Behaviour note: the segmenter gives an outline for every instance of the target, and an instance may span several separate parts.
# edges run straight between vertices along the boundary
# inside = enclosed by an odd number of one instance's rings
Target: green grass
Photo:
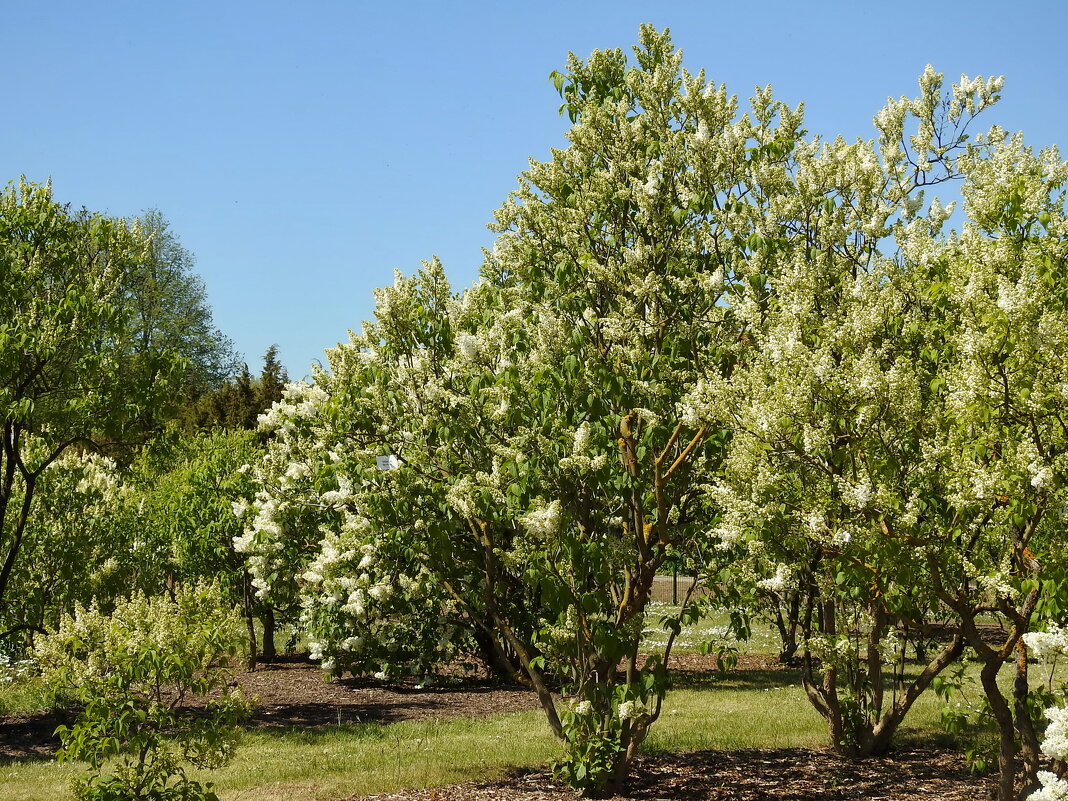
[[[661,718],[652,728],[645,747],[648,752],[666,752],[708,750],[729,750],[750,748],[819,747],[826,745],[827,731],[823,720],[807,701],[799,687],[782,686],[772,683],[767,686],[755,686],[735,681],[728,675],[721,684],[713,688],[671,690],[665,699]]]
[[[52,694],[37,677],[24,677],[10,680],[0,680],[0,716],[7,715],[31,713],[43,711],[51,708],[53,701]]]
[[[517,769],[541,767],[554,757],[558,749],[540,712],[527,712],[480,719],[353,725],[311,730],[258,731],[246,735],[233,763],[220,771],[191,775],[203,781],[212,781],[224,801],[279,800],[296,797],[329,800],[360,794],[383,793],[407,787],[424,787],[499,777]],[[645,750],[663,752],[742,748],[825,747],[827,735],[825,724],[808,702],[791,671],[736,671],[691,687],[676,688],[666,696],[662,718],[653,728]],[[69,799],[68,782],[79,768],[45,761],[0,766],[0,801],[26,801],[43,798]],[[938,702],[933,698],[922,698],[911,722],[915,736],[931,738],[938,732]]]
[[[211,781],[224,801],[301,798],[331,800],[358,794],[382,793],[407,787],[428,787],[468,780],[499,777],[512,770],[545,764],[555,752],[554,742],[541,713],[528,712],[481,719],[349,725],[315,730],[301,729],[247,733],[232,764],[212,773],[192,771],[190,776],[201,781]],[[79,766],[40,761],[0,765],[0,798],[4,801],[32,801],[70,798],[69,781],[82,770]]]
[[[723,611],[706,616],[696,624],[684,626],[673,643],[673,654],[700,653],[703,647],[714,653],[719,646],[731,645],[748,654],[757,654],[773,657],[779,653],[779,636],[772,627],[754,623],[750,639],[742,642],[736,640],[729,630],[729,615]],[[667,642],[668,632],[661,623],[661,619],[666,616],[675,617],[679,608],[663,601],[653,601],[648,604],[642,639],[643,650],[661,650]]]

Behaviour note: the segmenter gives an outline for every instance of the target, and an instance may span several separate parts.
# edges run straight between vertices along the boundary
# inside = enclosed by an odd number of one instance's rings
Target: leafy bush
[[[74,614],[63,618],[58,633],[39,639],[35,651],[47,680],[57,692],[72,696],[82,708],[74,725],[57,729],[63,744],[61,759],[88,761],[90,776],[74,780],[75,796],[93,801],[217,799],[211,789],[185,777],[184,765],[215,769],[231,759],[239,733],[236,725],[248,712],[248,703],[228,685],[224,659],[235,654],[240,641],[238,619],[221,608],[215,588],[180,589],[175,598],[136,596],[118,603],[113,614],[103,615],[97,607],[78,606]],[[104,774],[105,762],[112,772]]]

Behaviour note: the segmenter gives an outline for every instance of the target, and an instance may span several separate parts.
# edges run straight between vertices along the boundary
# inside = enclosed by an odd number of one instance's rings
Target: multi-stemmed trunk
[[[888,705],[881,646],[891,621],[887,612],[875,601],[867,609],[872,621],[864,643],[864,652],[852,665],[841,666],[830,658],[820,663],[806,647],[802,657],[802,683],[809,700],[827,721],[833,747],[843,754],[862,757],[883,755],[888,751],[892,738],[916,701],[937,676],[960,657],[964,646],[964,637],[957,633],[927,663],[917,677],[906,683],[902,672],[894,675],[895,686],[892,699]],[[842,633],[836,601],[827,599],[819,605],[817,626],[818,634],[834,637]],[[806,641],[812,636],[814,603],[810,602],[804,623]]]
[[[980,681],[998,731],[998,801],[1025,800],[1039,785],[1037,774],[1040,758],[1040,746],[1028,705],[1028,656],[1021,638],[1029,629],[1042,592],[1042,582],[1038,581],[1041,567],[1028,546],[1043,516],[1039,510],[1027,522],[1012,529],[1012,560],[1018,576],[1031,579],[1031,588],[1014,604],[1006,597],[998,597],[992,605],[988,599],[976,600],[967,582],[954,591],[946,589],[937,573],[935,579],[940,599],[958,616],[961,632],[981,663]],[[997,614],[1007,624],[1003,638],[995,645],[988,644],[979,628],[978,617],[985,613]],[[999,686],[998,676],[1008,660],[1015,664],[1015,673],[1011,694],[1008,698]],[[1022,766],[1022,775],[1017,783],[1017,768]]]

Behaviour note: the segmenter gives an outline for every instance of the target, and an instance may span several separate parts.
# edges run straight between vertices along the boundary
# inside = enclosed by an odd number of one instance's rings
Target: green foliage
[[[283,388],[289,379],[286,370],[278,359],[278,349],[276,345],[270,345],[264,356],[264,362],[260,377],[258,392],[258,402],[261,409],[265,409],[282,399]]]
[[[264,364],[259,378],[253,378],[247,364],[243,364],[237,374],[217,383],[213,388],[194,395],[188,399],[179,416],[181,427],[188,433],[216,428],[256,430],[258,423],[258,416],[282,398],[282,390],[288,379],[285,367],[277,360],[277,347],[272,345],[264,355]]]
[[[1001,79],[964,79],[948,91],[932,67],[921,76],[919,97],[890,102],[875,118],[876,141],[809,140],[801,114],[759,88],[744,114],[727,91],[685,71],[667,33],[643,25],[632,61],[621,50],[597,51],[551,76],[572,122],[568,146],[531,165],[495,218],[496,241],[475,287],[454,294],[438,261],[378,292],[375,320],[329,355],[313,386],[294,385],[263,419],[274,437],[260,466],[241,545],[263,594],[301,603],[326,667],[360,669],[384,654],[370,633],[420,624],[463,625],[518,678],[535,688],[566,753],[561,772],[591,793],[614,789],[659,714],[673,638],[647,663],[638,654],[652,580],[670,561],[700,566],[701,584],[735,606],[763,603],[802,658],[806,694],[828,723],[834,747],[856,754],[879,754],[929,683],[959,655],[966,638],[993,670],[1005,657],[982,643],[974,623],[981,610],[1006,621],[1009,650],[1038,610],[1055,610],[1039,573],[1064,556],[1055,544],[1064,519],[1068,442],[1062,420],[1067,326],[1064,194],[1068,168],[1053,151],[1038,156],[998,129],[969,141],[971,120],[999,98]],[[924,186],[961,177],[968,222],[959,234],[943,232],[953,210],[924,195]],[[919,672],[906,669],[907,650],[922,651],[947,619],[952,631]],[[548,689],[559,680],[583,715],[564,710]],[[732,617],[739,633],[750,625],[747,609]]]
[[[168,406],[182,367],[180,354],[142,349],[129,307],[132,278],[145,255],[148,240],[139,225],[84,212],[72,213],[52,199],[50,186],[39,186],[23,181],[0,192],[0,331],[0,546],[0,627],[17,631],[34,625],[10,609],[7,601],[22,549],[29,539],[35,492],[43,473],[74,443],[113,447],[145,434],[143,420]],[[130,380],[130,376],[152,374],[153,381]]]
[[[7,602],[9,619],[22,621],[31,633],[55,630],[62,615],[71,613],[77,603],[110,612],[116,600],[136,591],[155,593],[162,587],[208,581],[218,583],[232,604],[249,608],[252,596],[242,558],[234,551],[232,539],[241,533],[241,525],[233,512],[232,503],[249,492],[250,476],[240,468],[255,460],[260,446],[253,432],[218,430],[212,433],[160,438],[148,446],[125,468],[104,457],[69,450],[39,476],[36,513],[28,524],[21,556],[11,575],[19,592]]]
[[[75,783],[76,796],[93,801],[148,799],[215,799],[214,792],[185,776],[185,764],[206,768],[219,767],[231,759],[237,738],[236,724],[248,713],[248,703],[227,685],[224,659],[235,654],[239,640],[235,618],[220,608],[218,595],[210,589],[180,589],[175,598],[138,596],[118,603],[112,615],[104,615],[95,607],[78,607],[74,614],[63,619],[57,633],[38,639],[35,653],[48,681],[57,691],[73,697],[82,708],[74,725],[57,729],[63,744],[62,759],[88,761],[91,774]]]
[[[252,484],[246,466],[257,458],[260,449],[255,434],[247,430],[219,430],[208,433],[180,436],[153,444],[135,464],[129,480],[141,523],[141,536],[155,545],[155,565],[150,569],[181,583],[220,582],[232,602],[240,602],[243,579],[243,562],[233,549],[233,538],[241,533],[241,526],[233,511],[233,503],[248,493]]]
[[[188,394],[199,395],[235,373],[237,361],[232,342],[214,324],[203,281],[194,271],[196,258],[184,248],[159,210],[149,210],[137,220],[147,239],[147,248],[143,258],[139,259],[129,281],[126,303],[130,308],[131,323],[140,339],[142,351],[157,353],[169,351],[181,354],[184,360],[183,389]],[[154,376],[150,373],[140,376],[129,376],[129,380],[136,382],[153,380]]]
[[[76,603],[87,605],[95,600],[107,611],[115,598],[128,594],[141,576],[145,587],[159,587],[159,575],[152,565],[158,554],[147,548],[138,518],[138,500],[121,468],[108,458],[71,449],[54,461],[38,478],[35,513],[26,526],[23,547],[11,574],[12,584],[19,590],[6,600],[6,618],[11,624],[18,620],[30,633],[56,629],[61,616],[72,612]]]
[[[134,458],[138,448],[177,410],[184,386],[209,381],[230,364],[229,342],[212,326],[202,283],[191,271],[192,262],[157,212],[129,221],[83,211],[75,212],[53,200],[50,185],[35,185],[23,179],[0,192],[0,419],[0,636],[25,634],[39,629],[75,600],[94,598],[100,585],[121,581],[134,532],[112,518],[122,505],[112,494],[106,498],[81,476],[91,461],[87,454],[103,452],[124,464]],[[111,558],[107,571],[92,570]],[[76,454],[60,465],[65,454]]]

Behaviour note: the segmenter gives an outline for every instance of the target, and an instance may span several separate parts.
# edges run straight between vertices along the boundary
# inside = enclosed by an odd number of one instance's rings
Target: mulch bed
[[[992,797],[995,782],[990,778],[969,775],[958,753],[920,748],[878,759],[848,760],[826,751],[802,749],[776,749],[660,755],[639,759],[625,795],[615,799],[697,801],[909,801],[976,801]],[[459,784],[445,787],[371,796],[354,796],[346,801],[575,801],[581,797],[574,791],[556,782],[545,771],[495,782]]]
[[[441,685],[421,687],[412,682],[388,684],[369,679],[345,678],[327,682],[319,666],[301,657],[284,657],[272,664],[262,665],[254,672],[237,672],[234,678],[246,696],[255,700],[256,706],[247,727],[268,729],[294,727],[315,727],[366,722],[391,723],[403,721],[485,716],[540,708],[536,696],[524,687],[506,686],[480,678],[447,677]],[[0,763],[16,760],[53,758],[60,745],[53,733],[58,724],[72,722],[53,713],[0,716]]]
[[[993,779],[970,776],[958,752],[916,748],[880,759],[849,760],[823,750],[779,749],[656,755],[639,758],[625,798],[648,800],[677,799],[684,801],[861,801],[974,801],[991,797]],[[246,694],[259,700],[249,728],[318,727],[341,724],[469,717],[538,709],[537,698],[526,689],[500,685],[480,678],[453,679],[439,686],[420,687],[410,683],[385,684],[368,679],[323,680],[321,669],[303,659],[290,658],[234,677]],[[572,801],[578,794],[554,781],[547,772],[541,771],[486,783],[470,783],[370,797],[380,801]],[[64,720],[54,713],[0,717],[0,761],[52,759],[59,745],[52,733]],[[677,685],[713,683],[714,658],[689,653],[675,662]],[[737,667],[743,671],[783,671],[773,660],[748,658]]]
[[[465,717],[482,717],[495,714],[540,709],[536,696],[526,688],[507,686],[481,679],[467,679],[436,686],[419,687],[411,683],[384,684],[370,679],[345,678],[325,682],[321,669],[305,660],[289,658],[284,661],[262,666],[252,673],[240,673],[236,678],[246,696],[257,698],[257,706],[248,726],[255,728],[266,728],[299,726],[308,727],[365,722],[392,723],[402,721]]]
[[[24,714],[0,716],[0,764],[12,761],[37,760],[54,758],[60,742],[52,735],[58,725],[72,722],[65,720],[55,713],[50,712],[39,714]]]

